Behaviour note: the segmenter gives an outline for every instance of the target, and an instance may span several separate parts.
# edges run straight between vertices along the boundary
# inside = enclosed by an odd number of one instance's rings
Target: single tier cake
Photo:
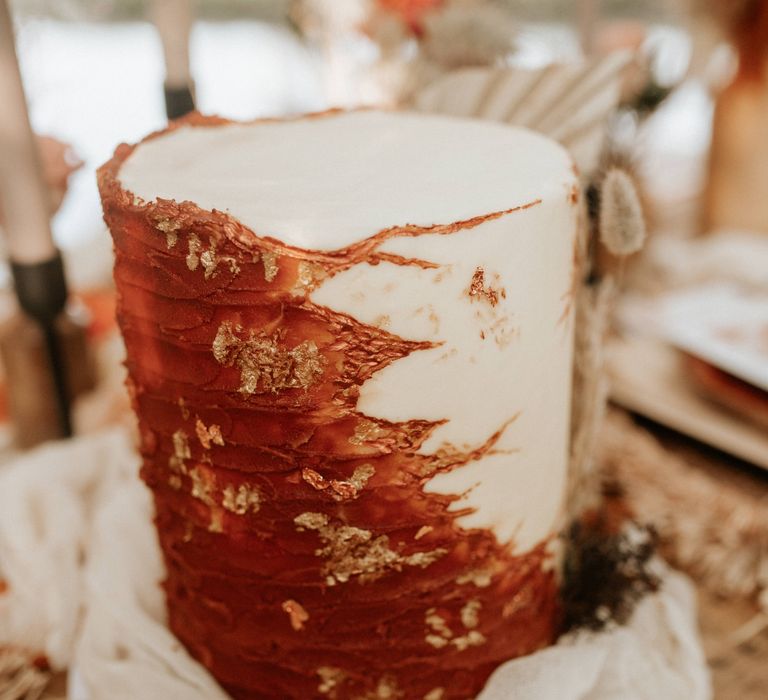
[[[122,146],[98,174],[105,216],[115,241],[119,318],[127,348],[129,383],[140,426],[144,478],[154,493],[158,532],[165,559],[169,626],[192,653],[237,699],[466,699],[477,695],[495,666],[551,643],[558,627],[557,536],[564,508],[572,352],[572,290],[578,215],[576,176],[568,155],[558,144],[532,132],[477,121],[363,110],[245,124],[195,116],[133,147]]]

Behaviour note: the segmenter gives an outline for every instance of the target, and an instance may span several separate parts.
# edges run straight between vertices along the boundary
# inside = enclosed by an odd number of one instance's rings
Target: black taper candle
[[[154,0],[149,8],[152,20],[156,26],[162,46],[165,65],[164,95],[167,119],[172,120],[181,117],[195,109],[194,84],[190,73],[189,58],[190,35],[193,24],[193,13],[190,0]]]

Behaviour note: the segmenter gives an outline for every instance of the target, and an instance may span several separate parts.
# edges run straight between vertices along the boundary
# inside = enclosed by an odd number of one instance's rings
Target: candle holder
[[[179,86],[175,86],[164,84],[164,97],[167,117],[169,121],[182,117],[195,110],[194,89],[190,85],[186,84]]]
[[[71,305],[55,316],[44,328],[37,320],[22,312],[17,312],[0,324],[0,354],[6,375],[6,387],[13,426],[13,439],[16,446],[23,449],[30,448],[43,442],[68,437],[72,432],[69,407],[75,398],[92,389],[95,384],[95,369],[85,330],[87,320],[77,307]]]

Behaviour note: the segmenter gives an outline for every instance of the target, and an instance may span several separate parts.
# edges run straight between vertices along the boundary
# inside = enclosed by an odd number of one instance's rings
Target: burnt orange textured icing
[[[171,630],[236,699],[473,698],[493,669],[504,660],[539,649],[553,641],[558,621],[557,586],[544,541],[526,553],[514,554],[488,530],[458,527],[461,510],[448,510],[460,497],[426,492],[423,487],[430,475],[457,469],[494,449],[498,434],[475,450],[446,449],[433,456],[417,452],[440,421],[390,422],[365,416],[356,409],[358,387],[376,372],[430,343],[408,340],[309,301],[312,286],[362,261],[376,263],[378,244],[391,237],[462,231],[510,211],[429,227],[394,227],[334,253],[300,250],[257,235],[223,212],[201,210],[192,202],[142,201],[120,187],[119,169],[133,149],[124,145],[98,173],[105,218],[115,242],[119,321],[126,344],[130,391],[140,427],[143,477],[154,493],[159,537],[167,568],[166,589]],[[490,301],[495,294],[478,278],[474,288]],[[389,255],[387,261],[405,265],[430,264]],[[192,117],[201,126],[223,122]]]

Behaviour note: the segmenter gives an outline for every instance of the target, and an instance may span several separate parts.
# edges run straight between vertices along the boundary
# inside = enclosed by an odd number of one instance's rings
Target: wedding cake
[[[558,631],[558,544],[565,511],[573,334],[574,255],[579,217],[577,178],[569,156],[557,143],[527,130],[472,120],[380,111],[356,111],[244,123],[194,115],[133,146],[122,145],[98,174],[105,218],[115,241],[118,315],[127,350],[129,388],[139,424],[142,476],[154,494],[158,535],[167,568],[165,586],[170,629],[235,699],[382,699],[464,700],[476,696],[499,663],[550,645]]]

